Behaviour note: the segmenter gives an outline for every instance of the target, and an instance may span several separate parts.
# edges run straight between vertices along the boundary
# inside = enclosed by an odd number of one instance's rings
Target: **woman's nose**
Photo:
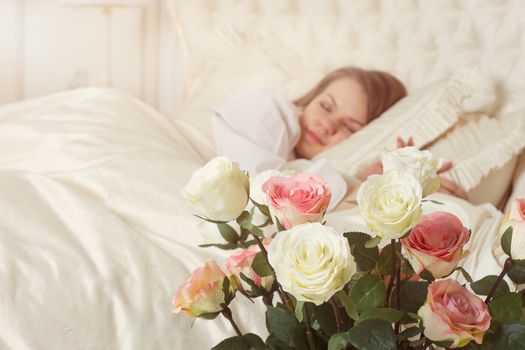
[[[337,130],[337,122],[328,116],[326,116],[321,120],[321,124],[323,131],[326,135],[330,135],[334,134]]]

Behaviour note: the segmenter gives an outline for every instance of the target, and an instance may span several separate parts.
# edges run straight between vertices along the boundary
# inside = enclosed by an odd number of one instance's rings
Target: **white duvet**
[[[142,103],[115,91],[103,89],[84,89],[12,105],[0,107],[0,349],[194,349],[208,349],[224,338],[234,334],[222,318],[211,321],[192,320],[187,315],[172,315],[171,296],[193,270],[209,259],[225,260],[229,253],[211,248],[198,248],[198,244],[221,240],[214,226],[196,219],[180,197],[180,190],[202,162],[193,140],[198,136],[185,133],[168,119]],[[495,257],[497,243],[496,230],[501,214],[490,205],[472,206],[465,202],[441,195],[436,196],[447,204],[444,208],[425,203],[425,211],[446,209],[457,214],[474,233],[469,245],[473,252],[464,265],[477,277],[498,272],[502,257]],[[254,304],[239,296],[232,306],[242,332],[263,332],[262,304]],[[342,231],[365,229],[356,209],[330,215],[327,222]]]

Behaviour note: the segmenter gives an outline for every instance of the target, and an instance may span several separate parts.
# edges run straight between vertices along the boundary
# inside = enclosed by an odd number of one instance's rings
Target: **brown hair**
[[[304,108],[333,81],[343,78],[351,78],[358,82],[363,88],[368,98],[367,115],[367,122],[371,121],[379,116],[395,103],[407,94],[405,86],[394,76],[386,72],[375,70],[369,70],[353,67],[344,67],[333,71],[327,75],[312,89],[304,95],[293,102],[298,107]]]

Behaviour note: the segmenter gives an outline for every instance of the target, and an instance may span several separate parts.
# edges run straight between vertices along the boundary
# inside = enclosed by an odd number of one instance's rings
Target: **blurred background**
[[[160,50],[170,49],[175,43],[162,44],[162,32],[170,32],[161,28],[170,25],[168,11],[161,9],[161,0],[0,0],[0,104],[4,104],[66,90],[88,86],[106,86],[119,89],[145,101],[158,109],[160,79],[158,69],[161,55]]]

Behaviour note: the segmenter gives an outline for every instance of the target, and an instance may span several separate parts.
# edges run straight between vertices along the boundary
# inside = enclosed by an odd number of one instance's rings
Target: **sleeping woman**
[[[326,181],[332,193],[332,200],[329,210],[346,208],[346,204],[343,199],[352,197],[362,181],[370,175],[382,172],[380,160],[362,169],[350,184],[323,158],[315,157],[325,150],[341,142],[365,126],[406,95],[406,88],[397,78],[386,72],[349,67],[344,67],[331,72],[322,79],[317,85],[303,96],[292,102],[282,97],[260,90],[239,97],[214,111],[213,122],[214,134],[217,154],[228,156],[251,174],[255,174],[270,169],[292,168],[301,172],[316,173]],[[466,199],[466,193],[455,183],[442,177],[441,191]],[[398,148],[413,144],[398,139]],[[440,171],[449,170],[452,164],[448,163]]]

